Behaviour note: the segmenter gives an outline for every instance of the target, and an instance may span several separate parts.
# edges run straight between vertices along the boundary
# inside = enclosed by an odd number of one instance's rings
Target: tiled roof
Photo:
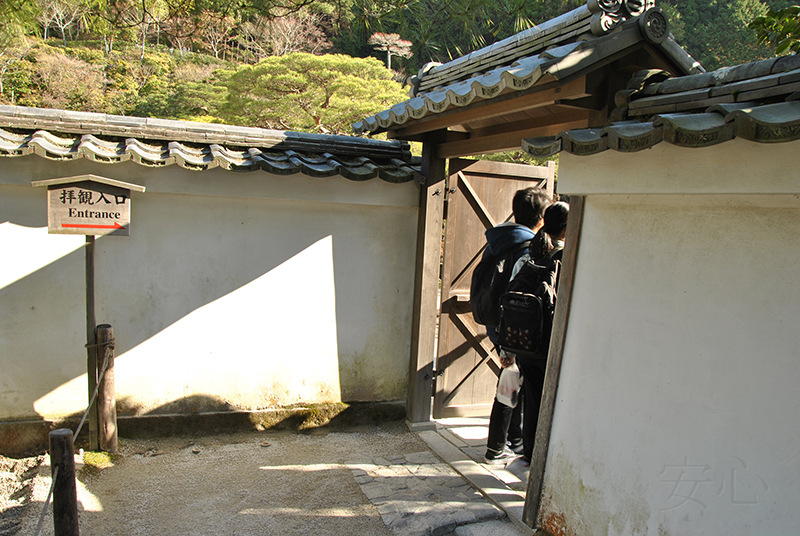
[[[662,141],[684,147],[701,147],[719,144],[737,137],[764,143],[786,142],[800,139],[800,54],[748,63],[701,74],[672,78],[660,71],[643,71],[632,79],[627,90],[619,92],[615,99],[618,107],[611,116],[620,119],[603,128],[570,130],[551,137],[522,140],[523,150],[535,156],[548,156],[563,151],[581,155],[593,154],[609,149],[625,152],[644,150]]]
[[[387,182],[398,183],[421,179],[418,159],[412,157],[408,142],[374,140],[354,137],[278,131],[213,124],[10,106],[0,106],[0,157],[15,157],[33,154],[53,160],[73,160],[83,158],[97,162],[113,164],[130,160],[144,166],[162,167],[174,164],[186,169],[201,171],[218,167],[232,171],[263,171],[285,175],[300,173],[317,177],[341,176],[357,181],[379,178]]]
[[[653,7],[654,1],[590,0],[584,6],[485,48],[442,65],[428,65],[414,78],[411,98],[353,125],[355,133],[378,132],[399,127],[404,123],[515,92],[519,92],[554,81],[562,80],[644,40],[659,50],[687,73],[703,72],[702,67],[677,44],[669,31],[669,22],[661,10]]]

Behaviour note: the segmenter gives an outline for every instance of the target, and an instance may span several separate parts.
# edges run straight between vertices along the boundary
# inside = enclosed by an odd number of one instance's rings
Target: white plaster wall
[[[797,195],[729,195],[730,188],[744,191],[742,176],[747,174],[751,193],[778,182],[800,192],[798,144],[782,144],[783,160],[763,160],[760,165],[740,159],[741,152],[755,149],[737,141],[725,144],[731,152],[716,156],[716,168],[703,164],[713,178],[694,176],[696,163],[708,150],[682,150],[661,143],[652,159],[669,161],[669,180],[690,186],[704,181],[706,194],[660,195],[665,181],[644,177],[658,195],[646,195],[634,169],[648,152],[625,155],[609,151],[594,159],[562,155],[559,183],[560,193],[587,194],[575,282],[540,511],[540,522],[554,534],[597,535],[798,534],[800,493],[800,429],[798,425],[800,361],[800,202]],[[795,165],[787,168],[786,158],[794,158]],[[658,164],[641,168],[660,171]],[[774,145],[763,150],[773,156]]]
[[[124,412],[195,411],[226,407],[251,409],[314,402],[404,399],[408,372],[418,189],[414,184],[392,185],[376,179],[359,184],[342,178],[279,177],[260,172],[237,174],[218,170],[199,173],[176,168],[152,170],[130,163],[107,166],[86,162],[55,164],[39,157],[4,159],[0,171],[0,239],[4,252],[0,273],[0,418],[55,418],[84,411],[87,399],[86,374],[83,236],[47,235],[45,190],[30,187],[30,181],[90,173],[146,186],[145,194],[133,194],[130,237],[98,237],[96,249],[97,322],[112,324],[115,332],[117,401]]]

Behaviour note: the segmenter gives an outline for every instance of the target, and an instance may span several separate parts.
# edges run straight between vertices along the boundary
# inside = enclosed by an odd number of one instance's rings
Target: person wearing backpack
[[[470,303],[475,321],[486,326],[489,339],[498,348],[496,329],[499,322],[499,298],[504,291],[516,261],[526,252],[542,225],[544,212],[551,202],[549,194],[541,188],[532,187],[516,191],[512,201],[513,222],[506,222],[487,230],[485,234],[487,242],[482,259],[474,272],[471,286]],[[521,412],[523,404],[520,400],[513,408],[500,402],[495,396],[490,417],[486,453],[483,461],[491,464],[504,463],[522,453],[523,441]],[[514,361],[500,354],[502,368],[510,367]]]
[[[501,299],[501,314],[499,344],[504,353],[514,356],[522,377],[523,423],[523,454],[516,462],[524,469],[529,468],[533,450],[543,389],[548,351],[565,238],[569,205],[559,201],[548,207],[544,215],[544,225],[540,231],[541,239],[534,242],[526,255],[520,258],[514,267],[507,291]],[[514,334],[513,323],[508,318],[516,306],[521,310],[532,305],[525,302],[525,297],[536,296],[539,308],[536,314],[530,317],[538,319],[538,323],[532,321],[525,327],[530,329],[531,335],[519,336]],[[533,347],[522,350],[521,346],[528,343]],[[537,329],[545,332],[536,334]]]

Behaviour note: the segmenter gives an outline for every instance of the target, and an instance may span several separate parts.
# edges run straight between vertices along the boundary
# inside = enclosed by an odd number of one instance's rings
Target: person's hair
[[[544,216],[545,210],[550,204],[552,200],[549,194],[544,189],[536,187],[531,187],[519,190],[515,194],[512,203],[512,207],[515,223],[533,228],[541,221]]]
[[[561,235],[566,228],[569,211],[569,205],[560,201],[548,206],[544,214],[544,224],[543,228],[546,233],[552,237],[557,237]]]
[[[554,248],[551,238],[542,227],[531,241],[528,252],[530,258],[534,261],[547,256]]]

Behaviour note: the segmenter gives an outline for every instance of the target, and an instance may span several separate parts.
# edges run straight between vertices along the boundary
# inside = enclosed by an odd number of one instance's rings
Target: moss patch
[[[185,435],[229,433],[239,431],[258,430],[284,430],[307,431],[321,428],[332,429],[366,425],[372,425],[404,419],[406,415],[405,406],[402,402],[366,402],[362,403],[336,403],[295,406],[259,411],[241,411],[124,417],[119,418],[119,437],[136,438],[146,438]]]

